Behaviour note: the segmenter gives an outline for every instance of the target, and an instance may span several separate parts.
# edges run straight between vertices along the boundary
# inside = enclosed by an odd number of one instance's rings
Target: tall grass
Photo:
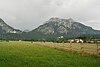
[[[0,42],[0,67],[99,67],[100,65],[100,58],[98,58],[90,56],[82,56],[68,52],[58,50],[51,48],[45,47],[37,44],[33,44],[29,42]]]

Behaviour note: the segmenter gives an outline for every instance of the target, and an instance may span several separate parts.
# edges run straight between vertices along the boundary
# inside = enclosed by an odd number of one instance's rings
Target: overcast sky
[[[86,25],[93,27],[95,29],[99,29],[100,31],[100,0],[0,0],[0,18],[2,18],[6,23],[15,28],[23,30],[26,29],[32,30],[33,29],[44,23],[46,21],[52,17],[67,18],[71,18],[76,21],[78,21]]]

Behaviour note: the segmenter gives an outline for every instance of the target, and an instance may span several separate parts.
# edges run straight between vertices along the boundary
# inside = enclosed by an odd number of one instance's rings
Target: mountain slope
[[[0,33],[21,33],[21,31],[13,28],[5,23],[0,17]]]
[[[69,37],[76,37],[82,35],[83,35],[87,34],[85,35],[89,34],[93,35],[96,34],[100,34],[100,31],[92,29],[92,27],[86,26],[78,22],[76,22],[72,19],[71,18],[69,19],[63,19],[55,18],[51,18],[47,21],[46,22],[46,23],[42,25],[41,25],[37,28],[33,30],[30,32],[28,33],[34,37],[35,36],[36,37],[37,35],[38,39],[40,37],[44,38],[47,37],[51,38],[50,37],[54,38],[52,37],[56,38],[60,36]]]

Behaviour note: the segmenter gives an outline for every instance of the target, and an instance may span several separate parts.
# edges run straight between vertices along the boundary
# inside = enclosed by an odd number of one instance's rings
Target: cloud
[[[100,1],[98,0],[0,0],[0,17],[7,23],[15,28],[18,28],[23,30],[25,29],[29,29],[31,30],[37,27],[42,24],[50,18],[55,16],[61,18],[70,18],[70,17],[74,19],[76,21],[82,22],[84,24],[91,26],[96,29],[100,29],[99,25],[97,24],[100,24],[100,18],[99,20],[100,12]]]

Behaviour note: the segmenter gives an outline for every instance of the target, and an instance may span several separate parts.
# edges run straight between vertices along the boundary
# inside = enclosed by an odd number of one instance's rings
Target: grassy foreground
[[[100,67],[100,58],[98,58],[88,55],[90,56],[82,56],[68,52],[62,51],[55,49],[42,46],[37,44],[33,44],[29,42],[0,42],[0,67]]]

